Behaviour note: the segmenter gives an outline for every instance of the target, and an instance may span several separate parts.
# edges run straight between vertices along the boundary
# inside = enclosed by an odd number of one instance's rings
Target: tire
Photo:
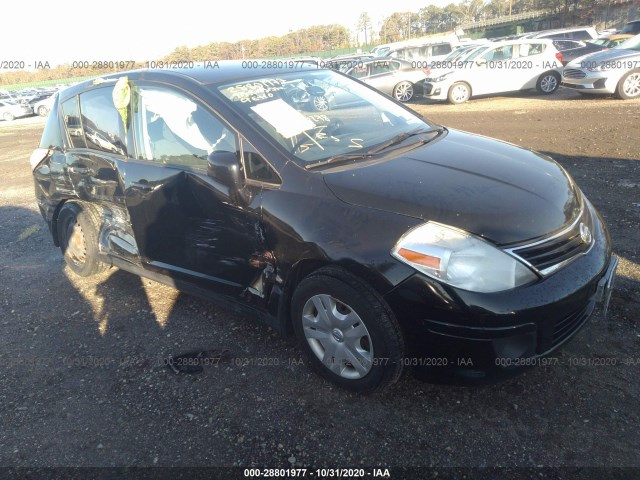
[[[311,368],[322,376],[340,387],[360,393],[369,393],[389,387],[399,379],[403,370],[404,341],[400,328],[391,309],[375,290],[353,275],[337,267],[325,267],[311,274],[296,287],[292,300],[293,327],[301,349],[305,355]]]
[[[455,82],[450,88],[447,97],[449,103],[454,104],[460,104],[464,103],[470,99],[471,93],[471,87],[467,83],[463,82]]]
[[[48,116],[49,112],[49,109],[45,106],[43,105],[38,108],[37,113],[40,116],[44,117]]]
[[[553,94],[559,88],[560,84],[560,75],[556,72],[550,71],[542,74],[539,78],[536,84],[536,90],[540,93],[546,95]]]
[[[12,121],[15,119],[14,115],[9,112],[5,112],[3,115],[3,119],[6,121]]]
[[[394,87],[393,92],[393,97],[397,100],[404,103],[409,101],[413,98],[414,94],[414,87],[412,83],[408,81],[404,81],[399,83]]]
[[[329,103],[326,97],[322,95],[323,96],[312,96],[311,102],[312,110],[315,111],[325,111],[329,110]]]
[[[625,100],[639,98],[640,96],[640,69],[636,69],[628,72],[622,77],[618,83],[615,94],[616,97]]]
[[[60,245],[65,261],[71,270],[79,276],[86,277],[94,275],[106,270],[108,266],[100,261],[98,251],[98,232],[96,215],[90,207],[86,207],[74,202],[67,202],[62,206],[57,219],[57,229]]]

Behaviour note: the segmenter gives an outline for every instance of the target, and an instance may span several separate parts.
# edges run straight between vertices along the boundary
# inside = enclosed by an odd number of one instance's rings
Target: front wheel
[[[385,388],[397,381],[403,369],[404,342],[400,328],[392,312],[386,303],[370,286],[344,270],[334,267],[326,267],[312,274],[300,283],[294,293],[292,301],[293,326],[299,343],[311,367],[322,376],[338,386],[361,393],[368,393]]]
[[[412,83],[408,81],[403,81],[396,85],[393,90],[393,95],[395,99],[399,101],[404,103],[409,101],[413,98],[414,92],[414,88]]]
[[[45,106],[40,106],[37,111],[38,115],[44,117],[48,116],[49,112],[49,109]]]
[[[63,205],[58,215],[57,224],[58,239],[65,261],[71,270],[79,276],[87,277],[99,273],[108,267],[100,261],[98,250],[98,231],[97,222],[93,213],[89,208],[74,202],[68,202]]]
[[[542,75],[539,78],[536,85],[536,89],[539,93],[544,94],[552,94],[559,88],[560,84],[560,75],[556,72],[547,72]]]
[[[450,104],[460,104],[465,102],[470,99],[471,94],[471,90],[470,86],[466,83],[462,82],[457,82],[452,85],[449,90],[447,98]]]
[[[3,119],[6,121],[12,121],[15,119],[14,115],[9,112],[5,112],[3,115]]]
[[[626,100],[627,99],[634,99],[640,97],[640,70],[632,70],[623,76],[618,83],[615,94],[618,98]]]

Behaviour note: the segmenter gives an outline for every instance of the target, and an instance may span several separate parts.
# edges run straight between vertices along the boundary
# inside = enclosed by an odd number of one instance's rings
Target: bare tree
[[[357,27],[358,32],[364,31],[364,44],[368,46],[369,40],[368,33],[370,30],[372,25],[370,15],[366,12],[362,12],[359,17]]]

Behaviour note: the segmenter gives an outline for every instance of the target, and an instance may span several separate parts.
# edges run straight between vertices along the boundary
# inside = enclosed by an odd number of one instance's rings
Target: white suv
[[[531,89],[536,89],[543,94],[550,94],[556,91],[560,83],[562,68],[562,55],[554,46],[551,40],[537,39],[535,40],[515,40],[496,42],[476,57],[468,57],[459,65],[446,71],[440,70],[426,78],[423,84],[425,98],[448,100],[451,104],[463,103],[473,96]]]

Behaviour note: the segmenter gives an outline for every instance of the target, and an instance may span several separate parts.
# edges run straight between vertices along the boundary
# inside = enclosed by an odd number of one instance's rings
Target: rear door
[[[401,80],[396,77],[396,73],[399,71],[400,63],[393,60],[384,59],[368,64],[369,68],[369,76],[361,79],[361,80],[382,92],[391,95],[394,87]]]
[[[67,134],[67,148],[65,158],[69,192],[80,199],[91,203],[99,207],[100,216],[99,247],[102,253],[116,256],[132,262],[139,262],[138,253],[132,236],[124,201],[124,185],[119,166],[129,158],[131,137],[123,121],[113,103],[113,84],[108,84],[84,92],[67,100],[62,104],[63,120]]]

